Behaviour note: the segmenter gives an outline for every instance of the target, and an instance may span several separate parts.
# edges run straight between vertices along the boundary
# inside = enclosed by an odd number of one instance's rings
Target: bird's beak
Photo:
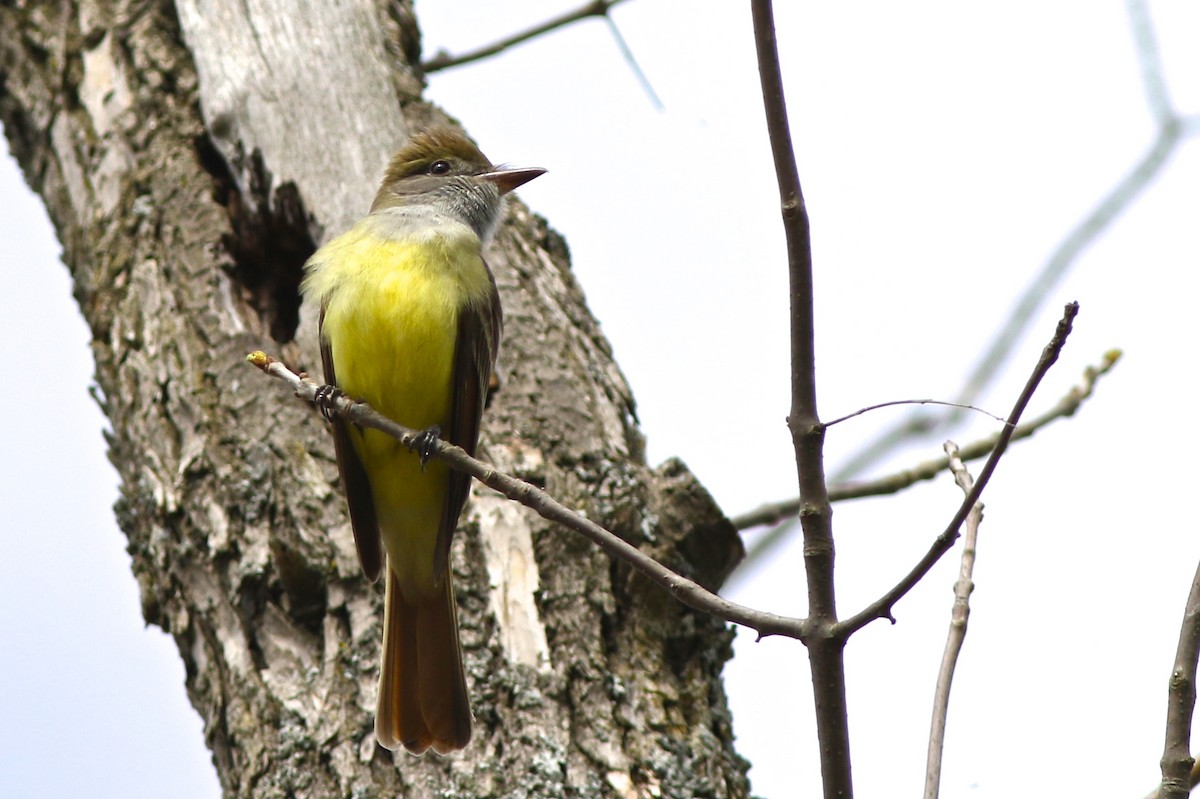
[[[490,181],[497,186],[501,195],[507,194],[522,185],[545,173],[547,170],[543,168],[518,168],[500,167],[479,175],[482,179]]]

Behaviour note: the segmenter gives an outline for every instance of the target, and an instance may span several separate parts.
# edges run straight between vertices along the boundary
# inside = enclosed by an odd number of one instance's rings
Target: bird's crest
[[[491,169],[491,163],[477,147],[461,133],[448,128],[437,128],[415,134],[392,158],[385,172],[383,185],[428,172],[437,161],[450,161],[453,174],[479,174]]]

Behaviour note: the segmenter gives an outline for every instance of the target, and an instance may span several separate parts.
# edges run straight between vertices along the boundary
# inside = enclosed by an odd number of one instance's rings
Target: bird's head
[[[429,205],[467,221],[484,240],[499,219],[503,196],[547,171],[541,168],[516,168],[493,165],[473,143],[459,132],[448,128],[438,128],[414,135],[391,159],[372,207],[372,213],[402,206]]]

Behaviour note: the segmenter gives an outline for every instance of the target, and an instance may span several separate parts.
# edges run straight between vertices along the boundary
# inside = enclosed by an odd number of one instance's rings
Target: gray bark
[[[329,440],[320,416],[243,362],[246,353],[261,348],[318,373],[296,293],[301,265],[316,245],[364,212],[389,153],[409,131],[446,117],[421,99],[418,34],[411,6],[401,2],[292,3],[106,0],[0,4],[0,119],[27,179],[44,199],[63,243],[78,301],[93,333],[97,383],[111,424],[110,455],[123,481],[116,513],[128,539],[146,620],[172,633],[227,797],[505,796],[746,797],[746,763],[736,755],[720,675],[732,637],[726,625],[680,606],[661,590],[575,536],[486,491],[477,491],[455,542],[453,558],[476,733],[469,750],[453,758],[394,756],[376,746],[371,729],[381,622],[380,595],[359,573]],[[569,269],[565,243],[516,202],[487,257],[500,286],[506,319],[500,390],[484,419],[483,457],[540,485],[708,587],[718,586],[742,552],[736,534],[702,487],[679,462],[648,469],[628,389]]]

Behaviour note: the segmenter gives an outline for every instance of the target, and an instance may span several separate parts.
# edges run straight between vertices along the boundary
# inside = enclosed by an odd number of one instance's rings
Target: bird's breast
[[[478,238],[464,226],[424,229],[399,238],[382,234],[372,226],[363,223],[327,245],[328,253],[318,252],[309,280],[324,299],[325,312],[322,334],[330,343],[340,388],[406,426],[422,429],[435,424],[445,427],[451,404],[454,351],[460,310],[491,289],[489,278],[480,256]]]

